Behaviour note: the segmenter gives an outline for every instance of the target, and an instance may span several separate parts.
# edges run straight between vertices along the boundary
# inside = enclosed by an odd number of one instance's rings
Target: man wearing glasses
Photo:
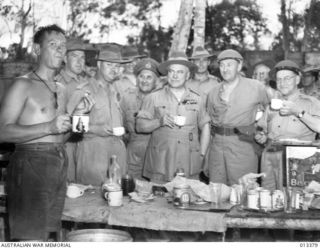
[[[298,86],[301,79],[301,72],[299,66],[295,63],[289,60],[285,60],[278,63],[275,68],[277,88],[281,95],[281,99],[275,100],[280,103],[277,107],[274,103],[275,99],[271,100],[271,106],[268,106],[263,117],[258,121],[258,125],[264,130],[256,134],[255,139],[261,144],[268,144],[262,156],[261,165],[261,171],[266,173],[266,177],[263,179],[262,186],[271,190],[282,188],[282,155],[283,151],[282,147],[277,145],[280,139],[294,139],[311,141],[315,139],[316,133],[320,132],[320,102],[314,97],[305,95],[299,91]]]

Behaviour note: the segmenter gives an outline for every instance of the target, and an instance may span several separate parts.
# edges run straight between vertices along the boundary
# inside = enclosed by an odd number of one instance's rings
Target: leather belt
[[[239,134],[239,130],[236,128],[219,127],[215,126],[212,125],[211,128],[211,133],[212,135],[217,134],[226,136],[237,135]]]

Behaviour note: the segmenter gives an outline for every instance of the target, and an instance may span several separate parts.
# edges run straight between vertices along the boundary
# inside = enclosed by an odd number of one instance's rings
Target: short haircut
[[[34,35],[33,40],[34,43],[37,44],[41,45],[45,37],[46,32],[47,33],[50,34],[51,32],[55,32],[60,33],[64,35],[65,35],[65,31],[61,28],[55,24],[52,25],[40,27]]]

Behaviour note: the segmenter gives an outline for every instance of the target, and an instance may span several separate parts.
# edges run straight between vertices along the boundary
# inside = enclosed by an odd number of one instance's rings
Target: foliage
[[[221,3],[214,5],[207,6],[206,13],[206,42],[208,46],[215,50],[222,50],[229,47],[234,47],[242,49],[259,49],[259,39],[262,35],[270,32],[266,26],[266,21],[263,17],[259,7],[254,0],[238,0],[234,1],[228,0],[223,0]],[[249,42],[246,38],[251,35],[255,41]]]

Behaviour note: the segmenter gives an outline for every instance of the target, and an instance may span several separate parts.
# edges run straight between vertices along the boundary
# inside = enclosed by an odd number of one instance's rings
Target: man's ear
[[[37,55],[35,56],[39,56],[40,55],[41,47],[40,49],[40,44],[38,44],[34,43],[33,46],[33,52]]]
[[[298,75],[297,75],[295,79],[296,79],[296,85],[300,85],[299,84],[301,81],[301,74],[300,74]]]

